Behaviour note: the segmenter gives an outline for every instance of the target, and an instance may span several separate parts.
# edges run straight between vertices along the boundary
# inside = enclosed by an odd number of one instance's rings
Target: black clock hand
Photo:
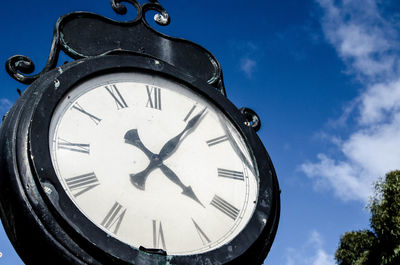
[[[183,189],[182,194],[187,196],[199,203],[203,208],[204,206],[197,197],[194,192],[191,186],[185,186],[181,181],[177,175],[168,167],[163,164],[161,164],[159,168],[160,168],[163,173],[173,182],[181,188]]]
[[[140,172],[136,174],[130,174],[130,179],[132,184],[137,188],[141,190],[145,190],[145,183],[147,178],[151,171],[152,171],[157,167],[150,163],[147,168]]]
[[[161,160],[165,160],[166,159],[171,155],[172,155],[181,142],[182,138],[183,135],[190,130],[195,127],[196,123],[197,124],[207,108],[205,107],[201,112],[196,115],[190,120],[189,121],[183,131],[171,139],[162,147],[160,152],[159,155]]]
[[[145,147],[138,134],[137,129],[132,129],[127,132],[124,137],[126,143],[132,144],[142,150],[150,160],[150,162],[146,169],[138,173],[134,174],[130,174],[131,181],[134,186],[139,189],[144,190],[145,188],[145,183],[148,176],[155,168],[160,168],[165,175],[173,182],[177,185],[183,189],[182,194],[186,195],[194,200],[204,207],[204,206],[197,197],[190,186],[185,186],[178,177],[173,171],[163,164],[163,160],[160,155],[157,155],[153,153]],[[169,144],[170,142],[174,143],[173,139],[179,139],[172,151],[177,147],[180,139],[182,135],[196,124],[206,109],[203,110],[203,111],[190,120],[184,130],[179,135],[171,139],[163,148]],[[168,157],[171,153],[167,153]],[[171,144],[168,146],[172,146]]]
[[[136,174],[130,174],[131,181],[133,185],[139,189],[144,190],[145,188],[145,183],[148,176],[153,170],[159,166],[162,161],[159,160],[159,156],[153,153],[145,147],[145,146],[142,142],[138,134],[137,129],[132,129],[127,132],[124,137],[126,143],[132,144],[133,145],[137,147],[144,152],[146,156],[150,159],[150,163],[145,170],[142,171]]]
[[[126,133],[124,137],[126,143],[132,144],[133,145],[137,147],[144,152],[151,161],[154,156],[154,153],[153,153],[145,147],[140,138],[138,134],[138,133],[137,129],[132,129],[127,132]]]

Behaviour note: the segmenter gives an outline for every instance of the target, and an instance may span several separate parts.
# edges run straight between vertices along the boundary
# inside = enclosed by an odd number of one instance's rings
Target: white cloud
[[[364,200],[368,199],[368,195],[370,190],[368,183],[363,184],[359,176],[358,178],[360,169],[355,168],[350,163],[341,161],[338,162],[330,158],[323,154],[318,154],[319,163],[305,163],[301,166],[304,173],[315,180],[315,188],[318,190],[332,188],[337,196],[343,200],[357,199]]]
[[[298,248],[288,248],[286,251],[286,261],[285,265],[333,265],[335,264],[333,255],[329,255],[323,248],[323,241],[320,235],[317,231],[312,231],[309,236],[308,240],[304,244]]]
[[[247,58],[242,58],[240,66],[240,69],[245,73],[248,78],[251,78],[257,64],[255,60],[249,59],[251,58],[245,57]]]
[[[312,264],[313,265],[333,265],[335,264],[332,257],[327,254],[322,250],[318,250],[318,251],[315,257],[314,256],[314,260]]]
[[[339,1],[329,0],[316,0],[320,5],[324,11],[324,15],[322,19],[322,24],[325,35],[329,42],[334,45],[340,57],[352,67],[349,69],[362,78],[373,78],[379,75],[387,76],[392,74],[392,70],[399,59],[392,56],[393,51],[398,50],[396,42],[396,32],[389,23],[382,18],[378,9],[377,4],[374,0],[343,0]]]
[[[366,125],[384,122],[394,114],[399,112],[400,108],[400,80],[395,80],[385,83],[380,83],[370,86],[366,92],[360,96],[361,103],[360,106],[360,124]]]
[[[237,62],[237,66],[239,71],[243,73],[247,78],[251,79],[253,76],[253,74],[257,67],[257,60],[263,57],[263,50],[259,50],[260,43],[250,41],[242,40],[238,40],[234,41],[230,41],[230,47],[232,54]]]
[[[349,103],[351,107],[346,110],[340,121],[344,125],[343,118],[347,119],[351,116],[349,112],[355,112],[356,116],[353,122],[354,130],[346,137],[331,136],[331,138],[337,138],[342,140],[336,143],[338,149],[336,155],[319,154],[317,157],[318,161],[304,163],[301,168],[305,174],[314,180],[315,187],[331,188],[337,196],[344,200],[359,200],[367,202],[371,195],[373,182],[390,170],[400,169],[400,72],[398,67],[400,60],[400,52],[398,48],[398,33],[388,20],[383,19],[377,4],[374,0],[316,0],[323,9],[322,25],[326,38],[335,48],[340,58],[347,63],[349,72],[355,75],[359,80],[364,89],[356,99]],[[341,157],[341,159],[336,159],[332,157]]]

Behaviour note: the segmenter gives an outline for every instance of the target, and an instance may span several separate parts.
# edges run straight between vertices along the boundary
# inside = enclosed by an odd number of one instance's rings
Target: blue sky
[[[265,264],[279,265],[335,265],[333,257],[341,235],[346,231],[368,228],[369,214],[365,208],[372,193],[373,182],[390,170],[398,169],[400,160],[400,52],[399,48],[400,6],[397,1],[367,0],[260,0],[244,2],[236,0],[204,1],[165,0],[161,2],[173,19],[170,26],[157,29],[167,34],[197,42],[212,52],[222,65],[228,98],[238,107],[250,107],[258,113],[262,121],[262,128],[258,133],[270,154],[276,168],[282,191],[281,219],[276,239]],[[37,72],[42,69],[48,56],[54,23],[60,15],[77,10],[89,11],[120,19],[111,9],[108,0],[91,0],[25,1],[17,0],[3,5],[0,11],[2,23],[0,49],[0,63],[15,54],[23,54],[33,59]],[[27,88],[9,77],[4,70],[0,70],[0,116],[5,113],[18,97],[16,90]],[[12,248],[2,228],[0,238],[0,264],[22,264]]]

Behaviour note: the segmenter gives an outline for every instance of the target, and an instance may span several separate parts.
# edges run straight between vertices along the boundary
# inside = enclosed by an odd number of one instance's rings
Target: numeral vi
[[[160,244],[161,242],[162,249],[165,250],[166,250],[166,246],[165,241],[162,224],[160,221],[157,228],[157,220],[152,220],[153,222],[153,247],[157,249],[160,249]]]

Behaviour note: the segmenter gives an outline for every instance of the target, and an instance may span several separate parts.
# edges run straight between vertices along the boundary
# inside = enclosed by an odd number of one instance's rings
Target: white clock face
[[[196,93],[182,85],[154,75],[134,73],[117,73],[100,76],[80,84],[66,95],[55,110],[51,121],[49,145],[53,165],[60,182],[71,200],[88,219],[111,236],[135,248],[140,247],[162,249],[171,255],[186,255],[203,253],[217,248],[231,241],[241,232],[252,216],[258,195],[257,171],[252,157],[242,137],[231,123],[218,109]]]

